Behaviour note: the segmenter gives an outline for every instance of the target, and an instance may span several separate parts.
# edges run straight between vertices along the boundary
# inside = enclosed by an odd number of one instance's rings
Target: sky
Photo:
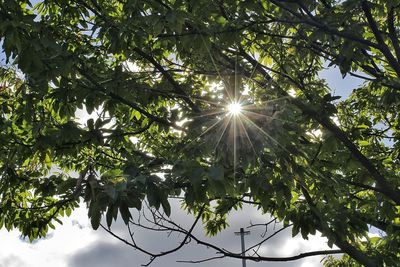
[[[21,237],[19,232],[15,230],[8,232],[4,229],[0,229],[0,267],[109,267],[140,266],[148,262],[149,257],[137,251],[117,240],[103,230],[94,231],[91,227],[87,215],[87,211],[84,204],[69,217],[63,218],[63,225],[57,225],[56,230],[50,231],[47,237],[31,243]],[[195,228],[194,233],[202,239],[218,244],[234,252],[240,252],[240,238],[233,233],[251,224],[266,223],[270,219],[268,215],[262,214],[253,207],[247,206],[241,211],[230,214],[228,221],[230,226],[215,237],[211,238],[204,237],[204,230],[200,227]],[[286,229],[263,245],[258,252],[264,256],[293,256],[303,252],[330,249],[325,243],[326,239],[318,235],[310,236],[309,240],[304,240],[300,237],[291,238],[291,229]],[[216,266],[227,267],[241,266],[241,260],[228,258],[198,264],[186,263],[177,263],[177,261],[188,260],[201,260],[210,257],[217,256],[213,250],[191,243],[175,253],[155,260],[151,266],[175,267],[197,266],[206,267]],[[340,95],[345,98],[363,81],[347,75],[344,80],[337,68],[331,68],[322,72],[321,77],[325,78],[332,89],[334,95]],[[143,246],[156,251],[164,251],[172,248],[177,245],[183,236],[135,231],[135,236]],[[295,267],[322,266],[321,260],[324,256],[316,256],[285,263],[247,262],[248,267],[258,266],[279,267]],[[181,225],[190,225],[194,220],[193,216],[181,210],[178,203],[172,202],[172,218]],[[252,227],[250,235],[245,237],[247,247],[260,241],[265,228],[261,227]],[[127,237],[127,230],[121,219],[112,226],[114,232]],[[273,233],[273,226],[270,226],[267,235]],[[0,59],[4,64],[4,55],[0,52]]]

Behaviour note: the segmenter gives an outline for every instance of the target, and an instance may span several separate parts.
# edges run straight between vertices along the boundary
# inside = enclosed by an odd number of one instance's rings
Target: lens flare
[[[230,103],[227,107],[228,112],[233,115],[237,115],[241,113],[242,109],[242,107],[240,103],[232,102],[234,103]]]

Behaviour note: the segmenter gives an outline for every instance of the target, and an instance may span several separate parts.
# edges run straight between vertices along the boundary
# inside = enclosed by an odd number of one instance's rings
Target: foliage
[[[399,161],[400,142],[399,95],[400,84],[399,1],[334,0],[202,1],[196,0],[155,1],[47,0],[33,4],[28,1],[2,0],[0,4],[0,35],[7,62],[1,69],[0,106],[1,110],[0,131],[0,228],[17,228],[32,239],[45,236],[49,227],[63,215],[69,215],[82,198],[87,204],[93,228],[98,228],[103,214],[109,227],[119,214],[126,224],[132,219],[130,208],[141,209],[144,198],[153,207],[170,215],[169,197],[182,195],[185,208],[201,216],[209,234],[215,234],[226,225],[226,214],[245,200],[251,201],[262,210],[293,226],[293,235],[301,234],[304,239],[318,230],[347,255],[343,260],[368,266],[399,265],[400,198]],[[326,65],[339,68],[343,76],[352,75],[364,80],[363,84],[353,90],[348,99],[338,100],[320,75]],[[234,100],[242,103],[244,111],[235,116],[226,111],[225,106]],[[79,109],[96,116],[81,124],[77,118]],[[369,238],[371,225],[383,232],[381,237]],[[334,260],[328,259],[327,266],[335,266]],[[79,172],[79,177],[71,177],[71,171]]]

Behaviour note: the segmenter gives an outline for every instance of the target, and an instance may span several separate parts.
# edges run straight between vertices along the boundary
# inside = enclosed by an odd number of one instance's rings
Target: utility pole
[[[240,228],[240,232],[235,232],[235,235],[240,235],[241,237],[241,251],[242,249],[241,256],[243,257],[242,260],[242,267],[246,267],[246,261],[244,257],[245,255],[245,248],[244,235],[249,235],[250,233],[250,231],[244,231],[244,228]]]

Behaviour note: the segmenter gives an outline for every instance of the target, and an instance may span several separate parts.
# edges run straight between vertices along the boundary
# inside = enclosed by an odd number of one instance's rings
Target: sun
[[[227,107],[228,112],[233,115],[237,115],[241,113],[242,109],[242,108],[241,104],[236,102],[231,102],[233,103],[230,103]]]

